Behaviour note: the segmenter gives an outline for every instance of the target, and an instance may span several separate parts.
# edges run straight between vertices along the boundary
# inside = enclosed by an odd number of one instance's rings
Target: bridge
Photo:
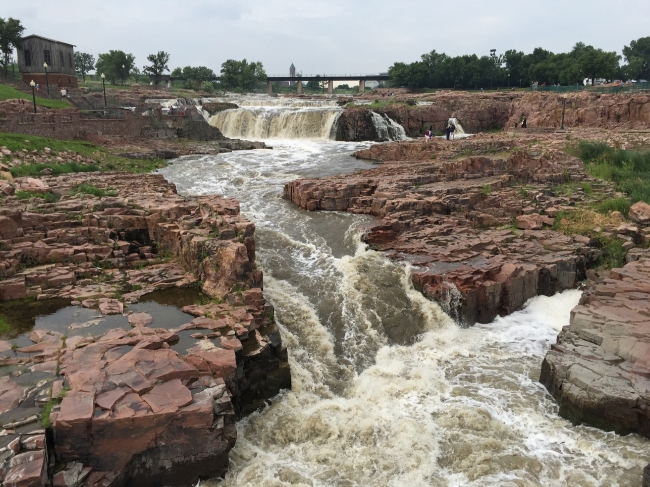
[[[362,94],[365,90],[365,83],[368,81],[389,81],[389,74],[336,74],[332,75],[322,74],[323,75],[316,74],[312,75],[289,76],[283,75],[271,75],[267,76],[267,93],[272,93],[272,83],[277,82],[288,81],[297,83],[297,93],[302,95],[303,91],[302,82],[309,81],[328,82],[328,94],[333,94],[334,88],[333,81],[358,81],[359,85],[359,90]],[[210,81],[221,81],[223,76],[217,76],[206,79]],[[170,81],[183,78],[169,77]]]
[[[273,75],[267,76],[267,93],[272,93],[272,83],[286,81],[297,82],[297,90],[298,94],[302,94],[303,90],[302,81],[309,81],[328,82],[328,94],[333,94],[334,87],[333,85],[334,81],[358,81],[359,85],[359,91],[364,93],[366,81],[388,81],[390,77],[386,74],[346,74],[330,75],[324,74],[322,75],[304,75],[292,77],[292,76]]]

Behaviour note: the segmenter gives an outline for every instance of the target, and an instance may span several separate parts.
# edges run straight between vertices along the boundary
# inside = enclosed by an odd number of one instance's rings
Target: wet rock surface
[[[87,486],[194,485],[199,479],[224,475],[228,465],[228,453],[236,441],[235,418],[264,406],[266,401],[291,384],[286,351],[262,291],[262,272],[255,267],[254,225],[240,215],[238,201],[216,197],[182,198],[162,176],[115,173],[92,173],[40,178],[18,178],[13,182],[20,191],[31,191],[29,199],[5,198],[0,213],[0,301],[23,299],[25,303],[63,298],[81,319],[64,325],[71,335],[51,329],[15,330],[13,343],[0,340],[0,411],[3,485],[82,485]],[[198,302],[183,309],[188,322],[177,327],[161,326],[160,315],[130,308],[150,293],[172,288],[181,291],[189,286],[200,287],[205,293]],[[120,328],[97,327],[102,322],[119,323]]]
[[[650,328],[649,306],[650,298],[650,253],[646,250],[639,259],[609,273],[592,273],[579,305],[572,311],[570,325],[564,328],[543,363],[540,380],[560,404],[560,414],[574,422],[587,424],[625,434],[633,432],[650,437],[650,413],[648,406],[650,399]]]
[[[333,210],[367,214],[377,217],[377,221],[365,227],[364,241],[396,260],[412,264],[414,284],[427,296],[440,302],[453,317],[468,324],[490,322],[498,315],[508,314],[520,308],[530,298],[539,294],[550,295],[573,286],[585,277],[585,271],[596,263],[602,254],[590,237],[564,235],[552,229],[557,215],[562,211],[575,209],[577,204],[594,201],[593,197],[577,190],[568,195],[557,188],[564,184],[589,182],[601,196],[614,194],[612,188],[587,176],[581,161],[566,154],[559,146],[565,143],[560,137],[547,136],[546,145],[533,138],[504,135],[472,138],[452,143],[443,140],[402,142],[374,146],[356,156],[382,162],[378,168],[345,176],[293,181],[285,186],[284,197],[307,210]]]

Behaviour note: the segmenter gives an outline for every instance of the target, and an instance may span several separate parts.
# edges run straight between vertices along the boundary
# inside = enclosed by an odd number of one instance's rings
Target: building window
[[[48,65],[52,65],[51,55],[51,51],[49,50],[44,50],[44,60]]]
[[[24,51],[25,63],[26,68],[31,66],[31,54],[30,50],[26,49]]]
[[[64,53],[61,51],[59,51],[60,63],[60,65],[62,68],[65,67],[64,58]]]

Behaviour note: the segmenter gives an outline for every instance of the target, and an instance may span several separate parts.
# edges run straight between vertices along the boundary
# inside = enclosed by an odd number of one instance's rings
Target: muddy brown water
[[[255,223],[258,263],[264,271],[265,297],[274,305],[284,341],[289,350],[293,390],[282,393],[269,407],[239,422],[237,443],[231,454],[231,466],[226,478],[203,482],[201,486],[567,486],[640,486],[643,467],[650,461],[650,441],[634,435],[623,437],[588,427],[572,425],[558,415],[558,406],[538,382],[541,361],[580,298],[578,290],[533,300],[525,310],[489,324],[466,329],[457,326],[443,311],[412,288],[408,268],[396,265],[361,243],[358,230],[369,218],[344,213],[308,213],[280,199],[284,183],[296,178],[344,173],[372,166],[349,156],[354,150],[367,145],[310,140],[270,140],[275,150],[183,157],[161,171],[184,194],[220,194],[240,200],[243,213]]]

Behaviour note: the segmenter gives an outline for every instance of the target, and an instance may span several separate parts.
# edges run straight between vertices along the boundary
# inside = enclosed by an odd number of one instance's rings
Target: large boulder
[[[631,206],[629,213],[630,218],[637,223],[646,225],[650,224],[650,205],[642,201],[640,201]]]

